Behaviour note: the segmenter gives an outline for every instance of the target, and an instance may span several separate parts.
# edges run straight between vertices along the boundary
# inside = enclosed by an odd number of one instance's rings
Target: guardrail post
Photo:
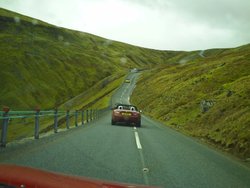
[[[96,110],[96,119],[98,119],[99,111],[100,110]]]
[[[87,109],[86,111],[86,121],[88,124],[89,120],[89,113]]]
[[[3,118],[3,123],[1,135],[1,142],[0,146],[2,147],[6,147],[7,139],[7,131],[9,119],[9,117],[8,113],[10,109],[8,108],[10,107],[4,107],[3,110],[4,111]]]
[[[69,128],[69,110],[67,110],[66,113],[66,126],[68,130]]]
[[[94,114],[94,119],[97,119],[97,109],[95,109]]]
[[[84,125],[84,110],[82,110],[81,117],[82,125]]]
[[[90,121],[94,120],[92,118],[93,113],[92,115],[93,112],[91,108],[90,113]]]
[[[78,125],[78,121],[77,123],[78,119],[78,111],[76,109],[75,114],[75,125],[77,128]]]
[[[38,108],[34,110],[36,111],[35,118],[35,130],[34,137],[35,139],[39,139],[39,119],[40,109]]]
[[[95,108],[93,111],[93,118],[92,118],[94,121],[95,117]]]
[[[56,108],[54,112],[54,133],[57,133],[58,131],[58,109]]]

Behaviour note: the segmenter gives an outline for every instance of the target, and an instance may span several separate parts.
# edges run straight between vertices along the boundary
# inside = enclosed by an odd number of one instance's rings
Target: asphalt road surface
[[[141,129],[122,125],[111,125],[111,110],[107,110],[100,118],[95,120],[87,125],[82,126],[35,140],[31,140],[21,144],[12,144],[0,150],[0,163],[8,163],[36,167],[47,170],[94,178],[121,182],[152,185],[163,187],[180,187],[191,188],[200,187],[223,188],[227,187],[238,188],[250,187],[250,169],[226,155],[198,142],[194,139],[183,135],[147,117],[143,116]],[[128,75],[132,83],[124,83],[113,97],[112,104],[119,102],[127,103],[135,85],[138,73]]]

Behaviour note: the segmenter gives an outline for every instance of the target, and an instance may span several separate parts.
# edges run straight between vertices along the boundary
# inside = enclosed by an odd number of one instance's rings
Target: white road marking
[[[135,134],[136,144],[138,149],[142,149],[142,148],[139,137],[138,132],[135,132]]]
[[[134,132],[135,134],[136,144],[139,152],[141,164],[142,164],[142,173],[144,180],[145,185],[149,185],[149,180],[148,176],[149,170],[146,166],[143,154],[142,146],[141,145],[138,132],[137,133],[137,129],[138,128],[134,127],[135,132]]]

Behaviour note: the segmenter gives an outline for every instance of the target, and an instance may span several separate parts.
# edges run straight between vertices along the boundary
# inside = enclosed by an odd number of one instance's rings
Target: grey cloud
[[[215,0],[205,1],[197,0],[194,0],[190,1],[179,1],[180,3],[175,4],[176,6],[176,10],[179,10],[181,14],[188,15],[192,17],[192,19],[202,21],[213,24],[218,25],[222,24],[223,25],[229,25],[237,23],[242,23],[240,22],[246,23],[250,16],[250,1],[246,0],[237,0],[239,1],[231,0],[219,0],[221,1]]]
[[[149,8],[156,8],[161,11],[163,10],[167,11],[169,9],[175,11],[180,15],[186,18],[188,18],[194,21],[206,22],[212,24],[218,25],[223,24],[228,24],[230,25],[240,23],[247,23],[249,26],[250,10],[250,0],[123,0],[129,2],[138,4],[142,6],[145,6]]]
[[[144,6],[150,8],[160,9],[164,9],[165,11],[166,7],[167,9],[170,3],[171,5],[171,1],[163,0],[122,0],[124,1],[139,5]]]
[[[139,5],[144,6],[150,9],[161,11],[161,13],[167,12],[169,11],[175,14],[183,20],[180,21],[185,21],[187,25],[190,24],[202,25],[207,27],[211,29],[220,30],[230,33],[235,37],[239,38],[238,40],[246,41],[250,42],[250,20],[249,22],[250,14],[250,0],[123,0],[131,3],[135,3]]]
[[[242,40],[250,41],[250,24],[249,20],[250,16],[250,0],[222,0],[218,1],[218,0],[203,1],[199,0],[185,1],[178,0],[176,10],[179,10],[180,14],[188,17],[194,22],[201,24],[206,24],[212,28],[216,28],[220,29],[229,30],[234,33],[234,37],[242,38]]]
[[[147,47],[161,49],[201,49],[215,47],[232,47],[238,45],[245,44],[250,42],[250,0],[52,0],[0,0],[0,6],[37,18],[39,18],[50,23],[83,31],[95,33],[104,37]],[[87,4],[94,7],[100,3],[108,3],[124,2],[127,7],[131,6],[131,10],[136,10],[140,16],[136,23],[132,23],[122,22],[116,30],[115,31],[111,21],[106,23],[105,28],[102,27],[102,23],[96,22],[88,22],[92,18],[87,15],[79,21],[78,17],[81,16],[84,9],[83,6]],[[99,26],[91,30],[86,30],[87,27],[82,25],[84,19],[90,26]],[[98,27],[98,31],[94,30]]]

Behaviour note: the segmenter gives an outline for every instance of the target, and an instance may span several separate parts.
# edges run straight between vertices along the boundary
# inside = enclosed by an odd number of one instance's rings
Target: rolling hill
[[[0,23],[1,27],[0,40],[0,83],[1,87],[0,94],[1,95],[0,102],[1,106],[5,105],[9,106],[13,109],[32,109],[36,106],[43,108],[53,108],[61,105],[72,98],[85,92],[102,80],[104,81],[111,76],[118,79],[125,75],[129,69],[135,67],[139,68],[146,67],[165,62],[165,59],[184,52],[160,51],[142,48],[110,40],[82,32],[62,28],[25,16],[4,9],[0,9]]]
[[[250,62],[250,44],[231,49],[212,49],[204,51],[203,56],[199,56],[197,51],[190,53],[188,60],[184,63],[180,60],[175,62],[171,60],[169,63],[163,64],[152,70],[146,72],[142,75],[132,96],[132,102],[138,105],[148,115],[163,122],[177,130],[196,137],[203,141],[208,142],[217,146],[244,159],[250,159]]]

